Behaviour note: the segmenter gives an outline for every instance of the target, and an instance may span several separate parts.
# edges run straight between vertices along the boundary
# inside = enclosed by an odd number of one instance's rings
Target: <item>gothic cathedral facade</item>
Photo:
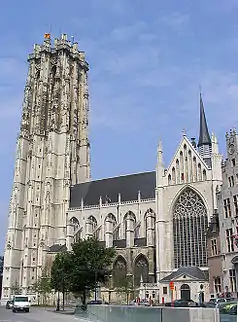
[[[222,182],[221,165],[222,157],[219,153],[217,140],[214,134],[210,137],[206,121],[202,97],[200,97],[200,131],[198,144],[184,134],[170,164],[164,167],[162,143],[158,143],[156,167],[154,171],[102,179],[94,181],[90,179],[90,161],[88,131],[88,67],[84,53],[78,50],[77,44],[68,41],[65,34],[61,39],[56,39],[53,47],[50,39],[46,38],[43,45],[36,45],[33,53],[29,57],[29,70],[26,84],[20,133],[17,144],[15,171],[9,213],[9,219],[4,258],[4,267],[2,300],[8,299],[11,295],[14,283],[18,283],[23,293],[27,293],[30,287],[42,273],[50,255],[64,249],[70,250],[72,244],[75,240],[95,236],[107,247],[116,247],[117,253],[113,266],[113,273],[108,289],[114,290],[126,276],[130,276],[134,287],[142,297],[152,296],[157,301],[170,300],[169,284],[172,280],[175,285],[175,298],[191,298],[197,301],[201,289],[208,296],[209,280],[208,276],[206,234],[209,221],[217,207],[216,192]]]

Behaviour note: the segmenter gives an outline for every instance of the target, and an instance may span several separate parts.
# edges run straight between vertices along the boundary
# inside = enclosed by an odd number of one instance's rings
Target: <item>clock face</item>
[[[235,150],[234,145],[232,144],[230,144],[228,150],[229,154],[233,154]]]

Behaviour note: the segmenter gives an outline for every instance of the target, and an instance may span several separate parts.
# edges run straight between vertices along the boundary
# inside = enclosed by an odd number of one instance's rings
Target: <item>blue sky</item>
[[[135,0],[89,0],[85,1],[73,0],[66,2],[62,0],[20,1],[9,0],[1,2],[0,34],[1,38],[0,61],[0,177],[2,181],[0,188],[0,216],[2,224],[0,228],[0,254],[3,253],[9,201],[12,183],[16,141],[20,120],[24,86],[27,69],[27,55],[32,51],[34,43],[42,43],[44,33],[50,31],[53,37],[58,37],[62,32],[75,37],[81,49],[85,51],[90,67],[90,131],[92,167],[93,179],[155,169],[156,149],[159,138],[163,140],[165,163],[169,163],[181,138],[181,132],[184,127],[189,137],[198,137],[199,119],[199,85],[201,83],[209,129],[217,134],[222,153],[225,154],[225,132],[238,124],[238,69],[237,65],[238,49],[238,0],[202,0],[198,1],[184,0],[149,1]]]

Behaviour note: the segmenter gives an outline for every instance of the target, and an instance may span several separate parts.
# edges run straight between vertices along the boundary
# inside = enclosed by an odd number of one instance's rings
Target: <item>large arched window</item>
[[[131,211],[129,211],[125,214],[124,219],[124,235],[126,239],[126,235],[128,222],[129,219],[133,221],[133,226],[135,230],[136,224],[136,218],[135,214]]]
[[[116,287],[120,287],[124,285],[125,285],[127,273],[127,264],[125,260],[122,256],[118,256],[118,257],[115,262],[113,266],[113,286]]]
[[[117,227],[117,222],[116,218],[114,214],[111,213],[107,215],[105,219],[105,232],[107,228],[107,226],[106,228],[108,222],[111,224],[109,225],[111,230],[112,230],[113,234],[113,240],[119,239],[119,227]]]
[[[141,276],[144,283],[148,283],[149,281],[149,267],[147,258],[143,255],[141,254],[136,258],[134,266],[134,285],[135,287],[139,287],[140,286]]]
[[[90,228],[90,232],[94,238],[99,239],[100,231],[100,229],[97,229],[98,223],[97,225],[97,221],[95,217],[91,215],[88,219],[87,223],[89,224]]]
[[[204,203],[196,192],[189,188],[186,188],[179,196],[174,206],[173,213],[173,224],[174,246],[174,254],[175,268],[190,266],[207,266],[206,237],[206,232],[208,224],[207,212]]]
[[[75,234],[76,232],[79,228],[80,227],[78,219],[76,217],[72,217],[70,220],[70,222],[73,226],[74,232]]]

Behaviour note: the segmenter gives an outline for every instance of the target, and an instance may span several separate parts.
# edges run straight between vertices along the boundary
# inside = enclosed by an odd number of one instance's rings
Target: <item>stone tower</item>
[[[14,177],[9,213],[9,219],[4,258],[3,290],[2,297],[7,299],[10,295],[13,287],[17,282],[23,293],[40,276],[45,265],[44,261],[47,248],[55,244],[66,244],[66,214],[69,203],[70,186],[90,179],[90,164],[88,130],[88,114],[89,110],[88,97],[88,73],[89,67],[86,61],[84,52],[78,50],[78,44],[68,40],[64,33],[60,39],[55,39],[52,47],[50,35],[46,33],[43,45],[34,45],[34,52],[28,56],[29,69],[25,88],[20,132],[17,142],[17,146]]]

